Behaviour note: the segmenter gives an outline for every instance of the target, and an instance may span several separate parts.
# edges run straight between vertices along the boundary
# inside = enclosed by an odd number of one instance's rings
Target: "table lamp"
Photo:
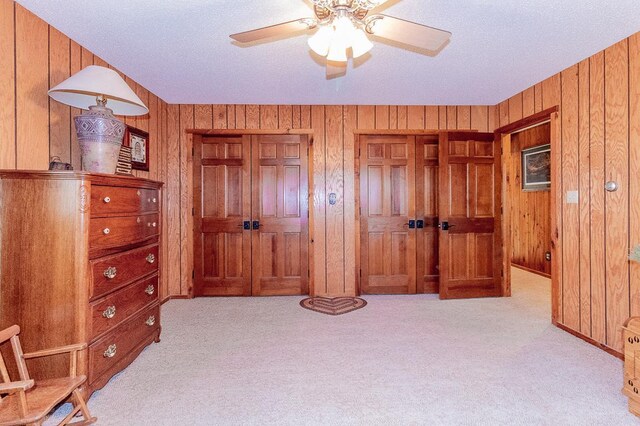
[[[74,118],[78,140],[81,152],[83,171],[114,174],[125,131],[125,124],[112,115],[134,116],[147,114],[149,110],[117,72],[111,69],[99,66],[91,65],[81,70],[47,92],[51,98],[61,103],[88,111]]]

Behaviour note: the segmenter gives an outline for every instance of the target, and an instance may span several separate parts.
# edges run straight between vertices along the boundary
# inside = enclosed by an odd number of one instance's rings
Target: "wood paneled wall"
[[[12,0],[0,0],[0,169],[22,169],[47,170],[51,157],[57,156],[63,161],[72,164],[75,170],[81,170],[80,154],[73,122],[73,117],[81,113],[78,109],[68,107],[49,98],[47,92],[51,88],[88,65],[111,66],[100,58],[78,44]],[[167,168],[165,144],[167,103],[128,77],[124,76],[130,86],[150,109],[149,115],[137,117],[126,117],[126,123],[149,132],[150,136],[150,172],[134,171],[137,176],[165,181]],[[166,278],[162,283],[163,295],[168,295]]]
[[[562,218],[557,230],[562,241],[561,277],[561,306],[558,323],[618,352],[622,352],[621,327],[629,315],[640,315],[640,265],[628,261],[629,248],[640,243],[640,181],[637,176],[640,165],[640,32],[498,104],[499,124],[505,125],[547,108],[558,105],[561,113],[558,153],[561,159],[562,174],[551,178],[561,180],[561,197],[558,201]],[[566,201],[566,191],[579,191],[579,203],[569,205]],[[615,192],[607,192],[604,188],[606,181],[616,181],[620,188]]]
[[[492,131],[496,126],[497,116],[495,107],[481,106],[367,106],[232,105],[168,105],[168,140],[167,185],[169,201],[168,221],[169,227],[169,281],[171,294],[188,296],[192,285],[192,186],[191,154],[192,140],[186,129],[261,129],[265,130],[310,129],[314,131],[311,165],[311,194],[313,253],[311,268],[313,295],[355,295],[355,237],[355,161],[354,130],[417,129],[476,129],[482,131]],[[337,193],[337,204],[330,206],[327,200],[329,193]]]
[[[523,149],[550,143],[550,124],[548,123],[511,135],[511,176],[509,192],[510,202],[512,264],[547,275],[551,275],[551,263],[545,260],[545,253],[550,250],[551,236],[550,190],[528,192],[522,190],[522,168],[521,153]]]

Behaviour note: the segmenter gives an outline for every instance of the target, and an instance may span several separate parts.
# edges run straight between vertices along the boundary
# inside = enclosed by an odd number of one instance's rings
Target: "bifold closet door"
[[[194,296],[238,296],[251,294],[251,231],[244,228],[244,222],[249,220],[251,215],[251,136],[208,137],[194,137],[194,211],[194,241]]]
[[[501,295],[502,247],[501,216],[502,195],[501,190],[501,154],[499,144],[495,143],[493,133],[451,132],[440,134],[440,149],[439,164],[440,178],[439,189],[440,235],[439,239],[440,291],[440,298],[462,298],[496,296]]]
[[[437,294],[439,290],[439,268],[438,227],[439,223],[438,212],[438,191],[439,171],[438,167],[439,145],[438,135],[422,135],[416,137],[416,216],[417,220],[416,229],[417,253],[416,269],[417,281],[416,289],[417,293]]]
[[[308,137],[304,135],[240,135],[236,136],[195,136],[194,142],[194,296],[308,295],[309,284],[308,261]]]
[[[361,209],[360,222],[361,280],[360,291],[364,294],[404,294],[416,292],[416,243],[415,218],[415,136],[377,135],[361,135],[360,140],[360,197]]]
[[[307,136],[295,135],[253,135],[252,195],[252,222],[259,228],[252,231],[252,294],[257,295],[289,295],[308,294],[308,143]]]

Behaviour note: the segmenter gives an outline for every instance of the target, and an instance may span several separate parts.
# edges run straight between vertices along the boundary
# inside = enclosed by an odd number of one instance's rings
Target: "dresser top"
[[[18,179],[23,180],[72,180],[85,181],[100,185],[129,186],[138,186],[160,188],[164,183],[148,179],[130,176],[94,173],[79,171],[49,171],[27,170],[0,170],[0,180]]]

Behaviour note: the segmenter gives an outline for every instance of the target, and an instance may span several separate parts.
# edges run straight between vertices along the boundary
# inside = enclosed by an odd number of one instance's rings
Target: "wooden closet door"
[[[440,173],[439,210],[441,228],[439,232],[440,297],[444,299],[449,298],[463,298],[497,296],[501,295],[502,250],[501,229],[501,182],[500,149],[492,133],[452,132],[440,134],[439,169]]]
[[[243,227],[244,221],[249,221],[250,215],[251,192],[250,157],[251,153],[250,136],[208,137],[196,136],[194,143],[194,296],[234,296],[251,294],[251,231]]]
[[[415,136],[362,135],[360,139],[360,189],[361,211],[360,221],[361,231],[361,294],[410,294],[416,292],[416,229],[410,227],[410,220],[415,222]]]
[[[252,294],[260,296],[269,295],[293,295],[308,294],[308,152],[308,138],[303,135],[257,135],[253,137],[252,195],[252,221],[259,221],[259,228],[252,231]]]
[[[439,287],[438,224],[438,154],[438,135],[416,136],[416,216],[417,220],[416,231],[417,255],[416,265],[417,293],[438,293]]]

